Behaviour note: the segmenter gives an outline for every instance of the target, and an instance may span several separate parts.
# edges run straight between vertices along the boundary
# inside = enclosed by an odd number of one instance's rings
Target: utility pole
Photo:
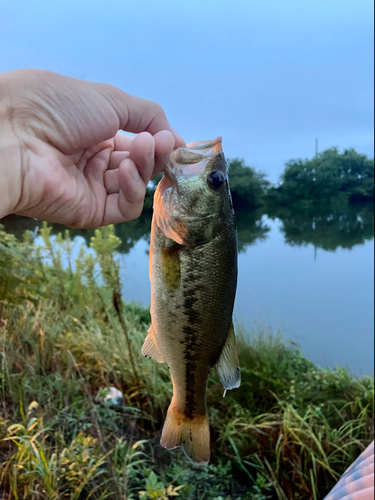
[[[315,141],[315,156],[319,155],[318,154],[318,138],[316,138]]]

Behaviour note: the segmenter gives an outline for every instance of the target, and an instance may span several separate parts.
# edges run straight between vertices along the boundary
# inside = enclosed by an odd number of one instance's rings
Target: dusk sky
[[[286,161],[292,158],[311,157],[315,152],[315,138],[319,138],[319,150],[338,145],[340,150],[351,147],[373,157],[373,0],[298,0],[166,1],[128,0],[108,1],[8,1],[0,0],[0,72],[27,67],[41,68],[84,79],[112,83],[133,94],[157,101],[163,106],[171,123],[187,141],[209,139],[222,134],[224,150],[228,158],[239,157],[255,168],[264,170],[272,181],[276,182]]]

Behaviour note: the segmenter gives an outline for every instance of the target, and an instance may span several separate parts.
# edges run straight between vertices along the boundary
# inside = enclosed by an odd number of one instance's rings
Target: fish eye
[[[220,171],[213,171],[208,174],[207,178],[207,182],[210,188],[217,190],[221,188],[225,182],[225,175]]]

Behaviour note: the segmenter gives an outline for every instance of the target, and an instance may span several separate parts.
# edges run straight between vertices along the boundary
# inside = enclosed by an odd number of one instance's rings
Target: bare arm
[[[93,227],[130,220],[139,216],[142,209],[146,186],[152,176],[163,168],[171,151],[185,143],[171,127],[161,107],[156,103],[132,96],[111,85],[84,81],[41,70],[20,70],[0,74],[0,219],[11,212],[76,227]],[[135,139],[118,131],[123,130],[137,134]]]

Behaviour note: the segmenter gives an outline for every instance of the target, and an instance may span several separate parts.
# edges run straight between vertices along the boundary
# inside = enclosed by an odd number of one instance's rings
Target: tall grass
[[[74,260],[69,232],[52,240],[46,225],[41,232],[44,242],[43,248],[35,245],[27,233],[22,243],[0,229],[0,494],[9,499],[72,499],[166,499],[178,496],[183,499],[313,499],[322,499],[345,469],[371,441],[374,415],[374,385],[371,377],[357,379],[346,370],[323,370],[304,358],[296,346],[286,344],[280,337],[257,335],[251,341],[239,340],[239,350],[242,368],[242,386],[225,397],[218,379],[210,378],[208,400],[211,426],[212,464],[204,468],[192,467],[179,450],[167,452],[158,445],[162,424],[172,392],[168,368],[140,356],[140,349],[150,323],[149,310],[119,301],[119,264],[114,251],[120,242],[111,228],[97,230],[92,240],[93,253],[82,250]],[[125,405],[111,407],[103,401],[104,389],[113,385],[124,393]]]

